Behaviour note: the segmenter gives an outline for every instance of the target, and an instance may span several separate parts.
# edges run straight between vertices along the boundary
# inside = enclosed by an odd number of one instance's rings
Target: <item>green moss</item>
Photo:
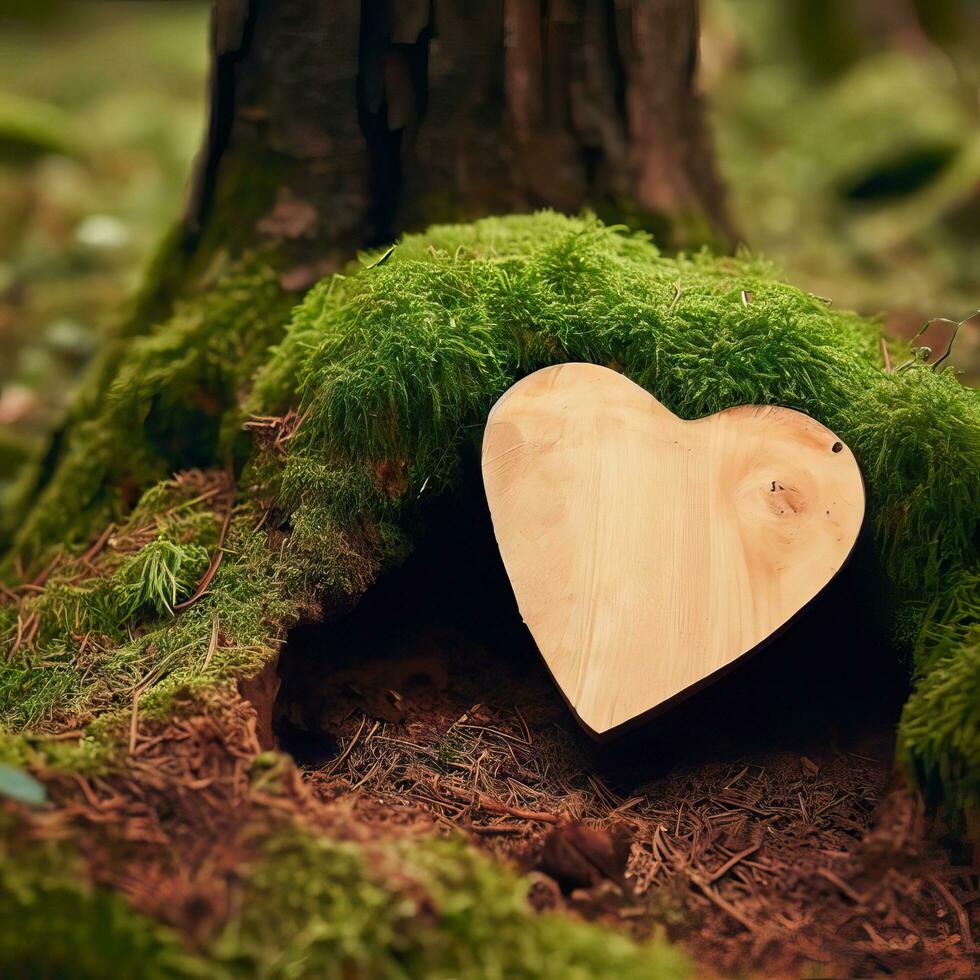
[[[198,544],[183,545],[160,536],[141,549],[117,572],[118,585],[125,608],[132,613],[144,606],[150,606],[157,614],[172,613],[179,599],[187,598],[207,567],[210,557],[206,548]]]
[[[95,980],[110,976],[132,976],[135,971],[147,978],[179,978],[211,976],[201,959],[187,952],[176,935],[132,909],[120,895],[94,887],[84,879],[77,859],[64,844],[38,843],[16,849],[6,843],[12,825],[5,818],[0,825],[0,974],[28,978],[66,977]]]
[[[207,568],[210,558],[207,548],[199,543],[184,544],[173,540],[162,530],[157,537],[122,561],[111,575],[86,579],[77,585],[56,577],[39,596],[24,603],[23,611],[36,613],[40,618],[38,645],[43,649],[49,642],[56,643],[72,634],[84,635],[91,632],[118,641],[149,616],[172,617],[174,605],[181,599],[187,598]],[[2,635],[10,635],[10,625]]]
[[[106,772],[118,753],[119,746],[118,739],[114,744],[89,733],[77,740],[51,740],[40,734],[22,732],[0,736],[0,762],[27,770],[68,772],[93,774]]]
[[[432,841],[366,851],[361,846],[313,836],[305,832],[282,830],[265,840],[258,862],[244,873],[235,895],[230,920],[200,953],[187,950],[173,932],[134,910],[121,896],[89,884],[77,855],[62,841],[0,846],[0,970],[19,976],[91,978],[134,975],[156,978],[335,978],[374,980],[449,977],[485,980],[616,977],[625,980],[680,980],[691,974],[685,957],[660,939],[639,946],[623,936],[565,916],[535,914],[526,900],[528,883],[499,868],[460,841]],[[14,823],[3,819],[4,840],[13,841]]]
[[[147,327],[167,320],[171,314],[181,286],[187,280],[190,261],[187,250],[184,246],[184,229],[182,221],[175,223],[155,246],[140,276],[140,286],[131,299],[123,313],[118,332],[123,336],[138,336],[146,331]]]
[[[980,567],[952,577],[939,595],[920,615],[921,628],[915,650],[917,685],[903,711],[901,726],[902,744],[915,768],[921,784],[936,798],[945,793],[953,798],[957,809],[974,818],[980,811],[980,622],[977,612],[980,593]]]
[[[458,230],[437,228],[400,246],[387,263],[317,287],[297,311],[287,337],[257,381],[254,408],[271,411],[299,393],[303,424],[289,444],[283,482],[288,488],[304,484],[313,458],[323,470],[392,461],[404,466],[404,499],[411,501],[423,485],[446,484],[458,463],[454,451],[467,427],[478,427],[495,399],[520,375],[548,364],[570,359],[614,364],[684,417],[697,417],[745,402],[784,404],[808,412],[836,429],[856,447],[868,472],[876,523],[897,580],[918,583],[924,559],[927,583],[973,554],[977,467],[977,399],[949,377],[919,366],[890,376],[881,372],[875,325],[774,280],[771,269],[749,259],[663,258],[645,241],[590,222],[549,217],[491,220]],[[359,513],[364,498],[309,490],[292,498],[328,500],[335,512]],[[949,522],[940,545],[931,540]]]
[[[258,258],[248,257],[213,278],[199,293],[176,304],[171,317],[142,336],[117,338],[95,367],[52,456],[49,475],[27,473],[7,512],[15,525],[14,551],[30,563],[53,545],[83,542],[93,527],[126,513],[134,493],[182,468],[214,465],[216,460],[231,460],[234,441],[241,436],[238,403],[244,386],[267,355],[268,346],[280,337],[290,304],[271,268]]]
[[[689,976],[685,957],[659,940],[641,947],[622,936],[563,916],[534,914],[527,902],[527,882],[506,873],[459,840],[415,843],[374,854],[370,871],[362,849],[354,845],[298,834],[271,839],[265,846],[265,858],[249,877],[239,898],[241,910],[214,943],[210,954],[236,977],[478,978],[482,980],[613,977],[664,980]]]
[[[205,259],[216,254],[238,255],[252,247],[255,239],[255,224],[274,207],[277,192],[282,182],[283,158],[273,151],[264,152],[254,149],[247,158],[230,150],[222,159],[221,179],[217,183],[213,202],[195,253]]]
[[[79,567],[71,561],[54,573],[43,591],[25,598],[19,609],[22,622],[38,616],[37,635],[0,674],[0,731],[11,733],[97,718],[91,730],[112,736],[137,691],[142,691],[141,712],[163,711],[174,695],[198,684],[210,684],[257,671],[273,653],[306,596],[302,564],[290,562],[288,551],[273,555],[264,536],[254,531],[261,515],[245,506],[231,519],[223,546],[223,559],[204,596],[186,610],[175,614],[175,602],[188,597],[203,575],[217,546],[220,518],[196,500],[197,486],[168,482],[150,489],[117,535],[120,549],[138,532],[142,532],[151,512],[157,515],[148,540],[133,551],[120,551],[107,544],[95,567],[76,583]],[[19,627],[11,606],[1,606],[0,639],[12,646]]]

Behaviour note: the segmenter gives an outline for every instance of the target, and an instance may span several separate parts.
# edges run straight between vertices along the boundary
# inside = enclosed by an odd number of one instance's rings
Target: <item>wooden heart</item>
[[[605,737],[689,692],[765,642],[808,604],[844,564],[859,534],[864,512],[864,488],[853,453],[830,430],[804,414],[781,407],[741,406],[695,421],[682,421],[641,388],[613,370],[575,362],[541,370],[513,385],[491,409],[483,442],[483,477],[498,545],[524,621],[573,712],[592,736]]]

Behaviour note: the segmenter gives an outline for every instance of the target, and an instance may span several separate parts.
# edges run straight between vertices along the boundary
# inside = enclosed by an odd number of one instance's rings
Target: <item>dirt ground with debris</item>
[[[938,844],[926,842],[922,803],[913,793],[889,785],[889,759],[843,748],[824,754],[820,762],[785,748],[729,757],[646,782],[641,774],[598,765],[541,702],[523,712],[512,704],[476,702],[457,715],[468,685],[449,683],[441,698],[402,696],[403,717],[396,723],[354,706],[359,697],[337,698],[340,756],[308,774],[317,799],[352,808],[351,817],[381,831],[393,825],[428,831],[444,826],[464,829],[489,851],[536,875],[533,899],[541,908],[566,907],[588,918],[621,925],[641,939],[659,924],[722,977],[749,970],[767,976],[796,976],[808,961],[823,966],[817,976],[974,976],[980,963],[973,955],[970,909],[975,909],[977,870],[953,865]]]
[[[642,728],[605,745],[593,744],[578,729],[520,622],[483,513],[463,505],[439,512],[439,522],[405,566],[383,578],[349,615],[333,623],[297,627],[283,649],[276,672],[188,707],[183,720],[138,726],[127,771],[109,777],[53,776],[46,780],[55,808],[31,817],[24,832],[33,836],[73,836],[97,881],[123,891],[138,908],[178,928],[192,948],[202,948],[227,918],[237,882],[268,832],[297,819],[340,837],[368,842],[406,835],[459,832],[532,877],[531,901],[540,909],[562,908],[644,938],[659,928],[688,950],[705,975],[973,977],[980,972],[980,869],[972,856],[949,848],[918,796],[893,777],[894,726],[905,690],[902,668],[868,620],[860,556],[800,623],[731,674]],[[273,744],[287,754],[261,754]]]
[[[893,777],[894,728],[905,691],[902,667],[876,631],[862,583],[869,559],[866,548],[797,625],[730,675],[643,728],[606,745],[593,744],[578,730],[521,622],[492,544],[492,531],[480,510],[463,504],[446,513],[405,567],[385,578],[340,623],[296,629],[282,655],[274,724],[279,744],[296,758],[317,801],[349,811],[350,819],[379,833],[462,829],[489,851],[536,875],[532,899],[541,907],[565,907],[644,937],[660,925],[711,972],[797,976],[803,969],[821,976],[975,976],[980,968],[980,871],[969,854],[948,851],[918,796]],[[460,539],[469,542],[464,560],[457,554]]]

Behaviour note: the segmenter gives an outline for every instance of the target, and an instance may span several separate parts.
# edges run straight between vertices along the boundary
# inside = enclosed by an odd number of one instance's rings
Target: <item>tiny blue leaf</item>
[[[43,785],[32,776],[20,769],[0,763],[0,796],[4,796],[19,802],[37,806],[42,805],[47,801],[46,791]]]

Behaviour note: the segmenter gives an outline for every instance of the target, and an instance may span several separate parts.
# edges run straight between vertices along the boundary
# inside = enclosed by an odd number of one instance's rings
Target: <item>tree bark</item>
[[[588,206],[605,218],[648,228],[669,248],[709,240],[730,246],[734,239],[695,82],[698,37],[697,0],[362,0],[214,0],[209,127],[194,177],[183,224],[183,248],[188,255],[219,243],[232,250],[272,239],[299,263],[291,273],[298,286],[345,261],[357,248],[382,244],[426,223],[548,207],[572,213]]]
[[[146,334],[167,318],[176,300],[188,300],[208,289],[240,254],[261,251],[287,293],[297,294],[346,264],[359,249],[390,243],[404,231],[496,213],[525,212],[547,207],[570,213],[589,207],[605,220],[648,229],[665,248],[735,243],[695,82],[698,40],[697,0],[213,0],[208,126],[180,224],[161,248],[141,290],[91,373],[84,393],[55,432],[42,459],[25,473],[0,528],[0,537],[12,534],[58,471],[79,429],[106,398],[132,337]],[[170,454],[167,465],[190,465],[178,452]]]

